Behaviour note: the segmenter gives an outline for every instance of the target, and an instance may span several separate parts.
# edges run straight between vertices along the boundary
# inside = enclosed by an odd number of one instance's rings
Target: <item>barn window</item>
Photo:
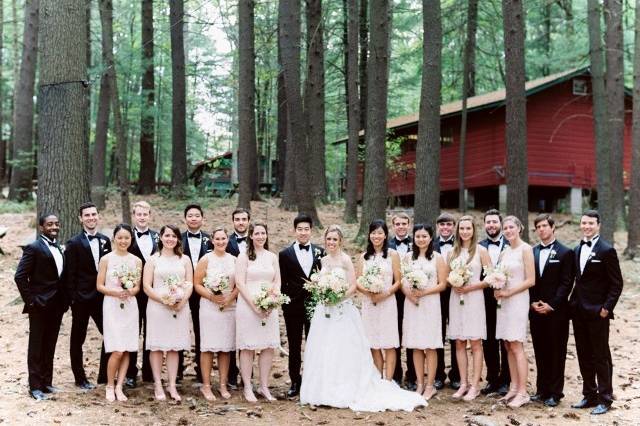
[[[574,95],[583,96],[588,95],[588,85],[586,80],[582,79],[573,79],[573,93]]]
[[[453,128],[451,127],[443,127],[441,129],[440,142],[443,147],[449,146],[453,144]]]

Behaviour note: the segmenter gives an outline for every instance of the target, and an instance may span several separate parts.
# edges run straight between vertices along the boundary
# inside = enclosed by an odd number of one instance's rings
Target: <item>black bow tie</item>
[[[494,245],[499,247],[501,242],[500,240],[492,241],[494,240],[488,240],[488,245]]]
[[[302,250],[309,251],[310,247],[310,245],[303,245],[299,244],[299,249]]]
[[[61,248],[59,244],[54,240],[50,240],[46,238],[43,238],[46,243],[50,246],[55,247],[59,249]]]
[[[453,241],[454,240],[450,239],[445,241],[441,240],[439,243],[440,248],[441,247],[445,245],[449,245],[453,246]]]
[[[243,242],[245,241],[247,237],[241,237],[237,236],[236,239],[236,241],[238,244]]]
[[[96,235],[94,235],[86,234],[87,237],[90,243],[92,241],[95,239],[99,239],[100,238]]]
[[[592,241],[589,241],[581,240],[580,244],[581,248],[583,245],[587,245],[589,247],[593,246],[592,245]]]
[[[398,246],[402,244],[409,245],[408,239],[406,238],[402,240],[400,240],[397,238],[395,238],[395,242],[396,246]]]
[[[199,233],[196,234],[196,233],[187,232],[188,236],[188,238],[195,238],[199,239],[201,238],[201,234]]]
[[[541,244],[540,246],[540,250],[552,249],[551,248],[553,247],[553,243],[549,243],[551,244],[544,246],[546,245]]]
[[[150,231],[148,229],[145,231],[140,231],[136,230],[136,234],[138,238],[139,238],[144,235],[150,235]]]

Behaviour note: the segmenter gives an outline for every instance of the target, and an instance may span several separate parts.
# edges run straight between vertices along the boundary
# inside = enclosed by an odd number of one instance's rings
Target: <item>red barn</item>
[[[581,212],[584,197],[592,197],[596,186],[595,149],[592,109],[591,77],[588,67],[552,75],[526,83],[529,199],[530,210],[548,211],[557,210]],[[506,197],[505,89],[468,98],[468,122],[465,169],[465,181],[470,207],[481,209],[492,207],[505,207]],[[418,129],[418,114],[388,120],[387,128],[397,137],[402,139],[401,152],[388,176],[388,188],[392,203],[413,205],[415,178],[415,151]],[[450,208],[457,207],[459,138],[462,102],[456,101],[441,106],[441,206]],[[624,140],[624,185],[628,187],[631,163],[631,97],[627,92]]]

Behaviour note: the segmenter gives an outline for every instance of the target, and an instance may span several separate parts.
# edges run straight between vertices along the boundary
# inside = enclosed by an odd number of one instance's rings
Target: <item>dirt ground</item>
[[[285,352],[277,356],[272,372],[272,393],[279,398],[278,402],[250,404],[241,400],[241,392],[232,392],[233,396],[229,401],[208,403],[200,395],[189,359],[185,379],[179,389],[184,399],[181,404],[154,401],[152,387],[143,386],[127,391],[130,401],[123,403],[107,403],[104,397],[104,386],[85,394],[74,386],[68,355],[71,318],[70,311],[65,314],[58,342],[55,361],[54,384],[63,390],[50,401],[36,402],[28,396],[26,356],[28,337],[28,323],[13,277],[21,252],[20,245],[35,237],[35,216],[31,214],[0,214],[0,225],[9,227],[9,233],[0,243],[6,254],[0,258],[0,424],[180,424],[283,424],[288,423],[313,425],[348,424],[400,425],[419,424],[457,425],[464,424],[493,425],[640,424],[640,369],[636,352],[640,337],[638,311],[640,303],[640,262],[626,261],[622,263],[625,286],[611,329],[611,345],[614,364],[614,389],[616,400],[611,411],[603,416],[590,416],[588,412],[571,409],[570,404],[581,398],[581,384],[573,337],[569,341],[565,388],[566,397],[556,409],[533,403],[516,410],[499,405],[494,397],[481,397],[470,403],[451,401],[452,390],[444,389],[430,402],[429,407],[412,412],[358,413],[343,409],[303,407],[296,401],[287,401],[284,396],[289,386]],[[253,219],[268,222],[271,250],[278,251],[292,240],[292,221],[294,214],[278,209],[278,199],[253,204]],[[164,223],[181,223],[182,204],[156,197],[149,199],[153,207],[152,228],[157,229]],[[220,224],[231,226],[230,214],[235,204],[231,200],[205,200],[206,230]],[[91,324],[85,347],[85,367],[92,382],[96,379],[101,338],[95,326]],[[557,233],[560,240],[572,245],[579,239],[577,226],[567,216],[558,218],[562,222]],[[342,205],[328,205],[320,208],[320,217],[325,226],[334,223],[342,224]],[[110,203],[103,213],[102,228],[108,233],[118,221],[116,204]],[[357,231],[356,225],[343,225],[347,239],[347,251],[354,256],[359,249],[351,242]],[[535,382],[535,367],[532,344],[526,344],[530,365],[529,382]],[[286,350],[286,337],[282,320],[282,345]],[[314,241],[321,242],[320,230],[314,230]],[[616,239],[624,241],[627,235],[619,234]],[[530,385],[530,394],[535,392],[534,386]]]

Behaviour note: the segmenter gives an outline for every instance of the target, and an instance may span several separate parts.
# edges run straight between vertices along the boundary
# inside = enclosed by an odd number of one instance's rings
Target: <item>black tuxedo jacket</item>
[[[531,303],[541,300],[547,303],[556,311],[564,311],[567,307],[568,297],[571,291],[573,284],[575,271],[573,250],[556,240],[553,244],[542,274],[540,273],[539,264],[541,244],[537,244],[533,249],[535,262],[535,285],[529,289]]]
[[[201,241],[201,245],[199,253],[197,259],[191,259],[193,265],[197,265],[198,261],[207,253],[212,251],[213,247],[210,235],[202,230],[201,233],[202,236]],[[183,251],[185,255],[191,258],[191,251],[189,245],[188,236],[188,232],[186,231],[182,233],[182,239]]]
[[[608,310],[610,319],[614,318],[613,311],[621,294],[623,286],[623,280],[616,251],[614,247],[600,237],[592,249],[591,256],[586,263],[583,272],[580,271],[580,244],[574,249],[575,263],[575,285],[569,301],[573,315],[584,318],[598,318],[602,307]]]
[[[70,303],[79,302],[87,302],[103,296],[97,291],[96,286],[97,271],[89,242],[83,231],[72,238],[67,242],[64,255],[65,259],[64,280],[67,291],[67,295]],[[109,238],[98,232],[96,235],[99,239],[99,259],[111,251],[111,244]]]
[[[313,272],[320,270],[321,266],[321,259],[326,254],[322,247],[312,244],[310,249],[313,256],[313,263],[309,277],[304,272],[298,261],[293,244],[279,252],[279,263],[281,278],[281,289],[282,293],[288,295],[291,299],[290,305],[284,305],[283,309],[288,310],[292,309],[296,305],[304,304],[305,299],[310,295],[303,287],[306,279],[307,281]]]
[[[434,251],[441,254],[441,249],[440,245],[441,237],[439,236],[434,239],[433,246]],[[446,264],[447,259],[444,259],[444,260]]]
[[[129,253],[133,254],[137,257],[142,261],[143,268],[146,262],[143,256],[137,242],[135,235],[136,229],[135,231],[135,227],[133,230],[134,236],[131,244],[128,250]],[[151,256],[158,251],[158,247],[159,235],[157,231],[150,230],[150,236],[152,240],[152,247]]]
[[[57,301],[62,296],[64,299],[64,284],[63,277],[59,276],[55,260],[49,249],[48,245],[42,238],[38,238],[36,241],[24,247],[23,254],[18,265],[14,278],[21,296],[24,302],[24,306],[23,313],[27,313],[31,310],[40,307],[45,307]]]
[[[478,244],[488,249],[490,239],[489,238],[485,238],[485,239],[480,241]],[[509,246],[509,243],[507,239],[503,236],[501,237],[502,241],[501,252],[508,246]]]
[[[232,232],[229,237],[229,241],[225,252],[229,253],[235,257],[236,257],[240,254],[240,250],[237,241],[237,236],[235,232]]]
[[[397,249],[395,235],[394,237],[389,239],[388,242],[388,247],[395,250]],[[408,251],[411,251],[412,249],[412,243],[413,241],[411,236],[407,236],[406,241],[408,244]]]

